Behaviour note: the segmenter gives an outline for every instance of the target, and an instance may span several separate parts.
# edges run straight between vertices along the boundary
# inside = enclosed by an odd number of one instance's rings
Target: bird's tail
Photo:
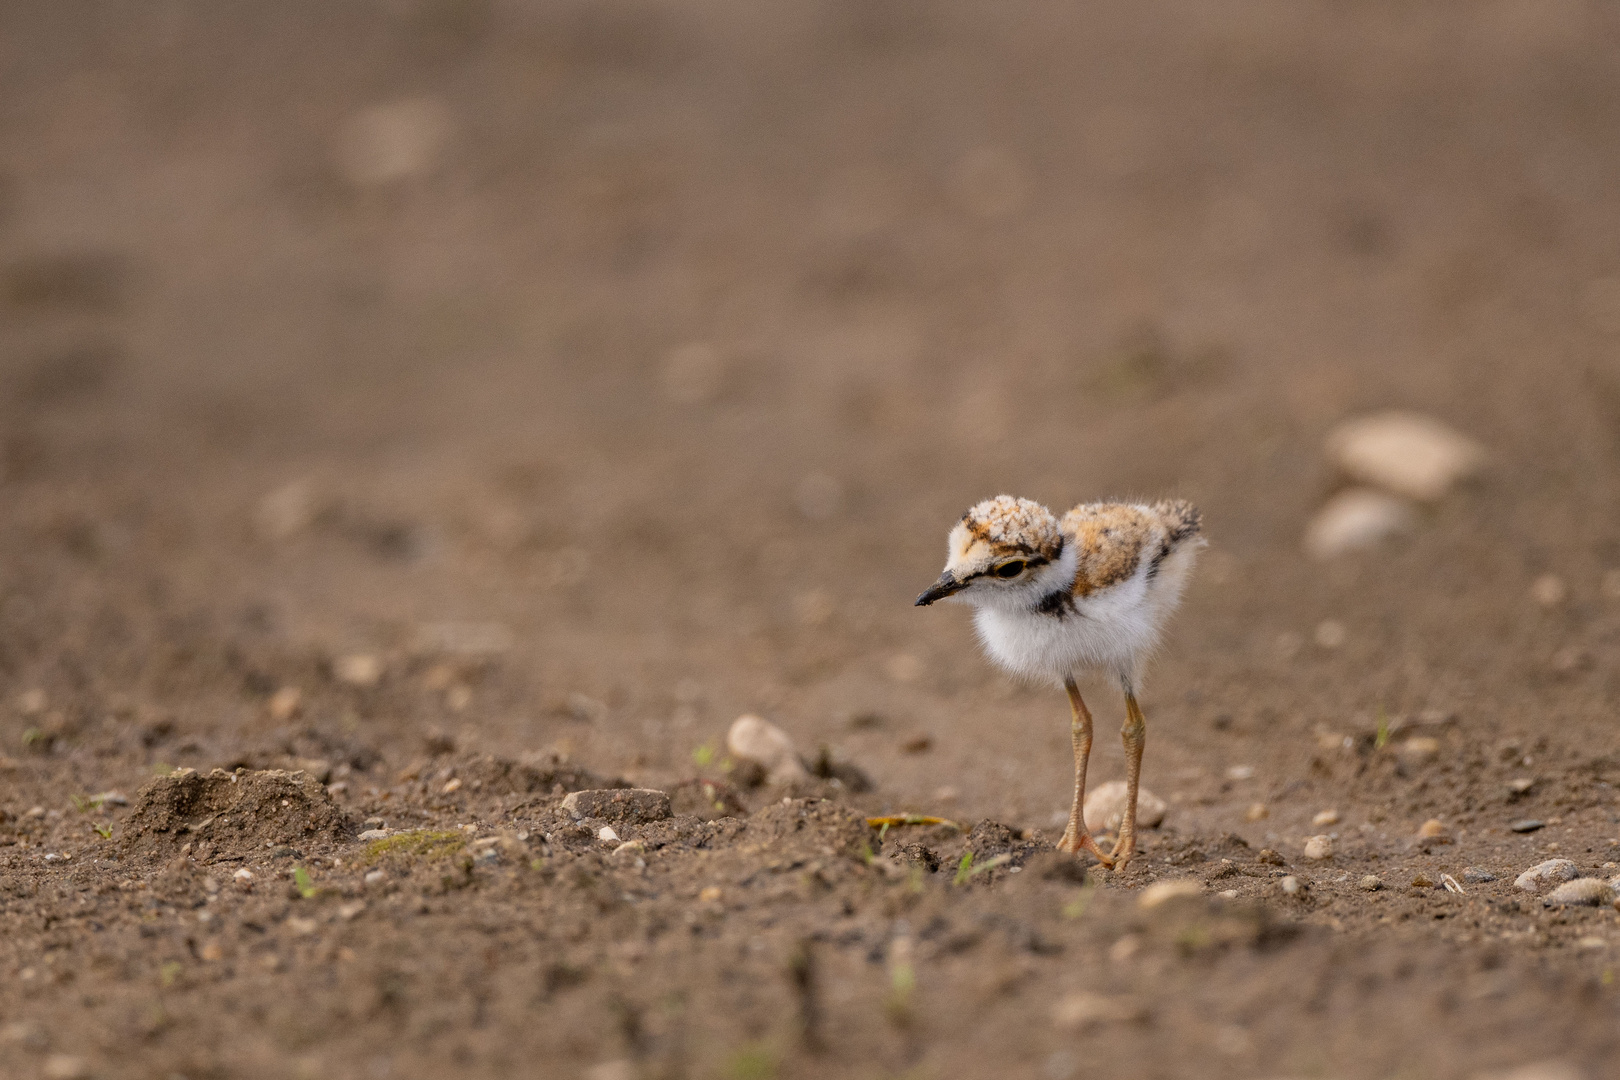
[[[1161,518],[1169,533],[1168,539],[1173,545],[1200,534],[1202,530],[1202,514],[1196,506],[1184,500],[1167,500],[1155,504],[1151,507]]]

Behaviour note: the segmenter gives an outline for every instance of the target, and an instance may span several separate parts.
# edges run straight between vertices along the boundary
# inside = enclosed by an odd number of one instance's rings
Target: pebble
[[[1245,821],[1252,822],[1261,820],[1269,817],[1269,809],[1266,804],[1257,802],[1250,805],[1245,812]]]
[[[241,882],[249,882],[253,881],[255,876],[252,871],[245,868],[236,870],[233,876],[236,881]]]
[[[1541,829],[1545,827],[1546,822],[1536,819],[1523,819],[1511,823],[1509,827],[1514,833],[1530,833]]]
[[[1439,739],[1429,736],[1414,736],[1404,741],[1396,748],[1396,752],[1403,762],[1413,765],[1422,765],[1433,761],[1439,756],[1440,744]]]
[[[764,768],[769,778],[777,782],[805,779],[809,775],[788,735],[779,728],[756,715],[746,714],[735,720],[727,735],[727,748],[733,756]]]
[[[1351,478],[1427,503],[1442,498],[1457,482],[1477,473],[1485,463],[1486,454],[1483,446],[1433,417],[1404,411],[1388,411],[1344,421],[1331,432],[1326,441],[1327,456]]]
[[[671,805],[668,793],[653,789],[625,788],[576,791],[567,795],[561,804],[564,809],[577,812],[580,816],[600,819],[604,821],[625,824],[643,824],[666,819],[671,816]]]
[[[271,719],[278,722],[284,722],[296,716],[301,706],[301,691],[296,687],[284,686],[271,695],[267,705],[267,710]]]
[[[289,916],[286,921],[286,926],[297,936],[307,936],[317,932],[318,924],[316,920],[297,916]]]
[[[1204,888],[1199,881],[1185,878],[1154,882],[1143,889],[1137,901],[1138,907],[1144,910],[1153,910],[1173,901],[1202,896]]]
[[[1314,630],[1313,637],[1316,644],[1321,648],[1330,650],[1338,648],[1345,644],[1348,638],[1348,631],[1344,623],[1334,619],[1329,619],[1321,621]]]
[[[1535,579],[1530,588],[1530,594],[1533,600],[1542,607],[1551,608],[1562,604],[1568,597],[1568,588],[1563,579],[1554,574],[1544,574]]]
[[[1615,891],[1605,882],[1596,878],[1581,878],[1565,882],[1545,897],[1544,903],[1549,906],[1571,905],[1576,906],[1600,906],[1612,903],[1615,898]]]
[[[1238,899],[1239,893],[1237,889],[1228,889],[1220,891],[1217,895],[1223,899],[1230,901]]]
[[[1377,891],[1383,889],[1383,882],[1378,876],[1369,874],[1362,877],[1358,883],[1360,888],[1365,891]]]
[[[1474,867],[1468,867],[1463,870],[1463,880],[1468,883],[1475,884],[1482,884],[1497,880],[1497,875],[1485,869]]]
[[[362,831],[358,836],[358,840],[363,841],[372,841],[387,838],[388,834],[387,829],[375,828]]]
[[[698,900],[705,903],[721,901],[722,891],[719,887],[713,886],[703,888],[698,895]]]
[[[1132,998],[1103,995],[1087,991],[1080,991],[1065,995],[1054,1007],[1052,1013],[1054,1025],[1063,1031],[1076,1031],[1112,1023],[1141,1023],[1149,1017],[1146,1005]]]
[[[364,882],[368,885],[375,885],[380,883],[386,878],[386,872],[378,868],[367,872],[364,876]]]
[[[90,1074],[89,1064],[84,1058],[66,1054],[52,1054],[44,1061],[43,1074],[48,1080],[86,1080]]]
[[[344,921],[351,921],[363,913],[367,905],[365,900],[356,900],[338,905],[337,911],[338,917]]]
[[[1424,838],[1437,838],[1445,834],[1445,826],[1437,819],[1431,818],[1424,822],[1418,830],[1418,836]]]
[[[1553,858],[1542,862],[1522,872],[1515,880],[1515,887],[1525,892],[1540,893],[1545,886],[1560,882],[1570,881],[1578,877],[1578,871],[1574,863],[1569,859]]]
[[[1128,793],[1128,785],[1123,781],[1115,780],[1100,785],[1088,792],[1083,809],[1085,821],[1092,832],[1106,832],[1116,830],[1122,822]],[[1158,827],[1164,820],[1168,807],[1166,802],[1144,787],[1138,788],[1137,824],[1148,829]]]
[[[1517,778],[1509,782],[1508,787],[1511,793],[1518,795],[1523,795],[1528,793],[1533,787],[1535,782],[1533,778]]]
[[[1337,824],[1340,820],[1340,813],[1335,809],[1328,809],[1319,812],[1312,818],[1312,824],[1317,827],[1327,827]]]
[[[1310,837],[1306,839],[1303,850],[1304,856],[1308,859],[1319,861],[1332,858],[1334,853],[1334,845],[1331,837],[1324,834]]]
[[[1316,559],[1325,560],[1377,546],[1386,540],[1413,530],[1417,522],[1416,512],[1407,501],[1370,489],[1352,488],[1336,495],[1319,510],[1307,526],[1304,543],[1307,553]]]
[[[618,843],[621,839],[612,827],[605,825],[598,830],[597,836],[600,840]]]
[[[1301,892],[1303,888],[1301,881],[1295,875],[1287,875],[1281,879],[1280,885],[1281,889],[1286,895],[1293,896]]]
[[[334,664],[333,672],[340,681],[356,687],[367,688],[376,686],[381,679],[382,671],[381,661],[376,656],[368,654],[352,654],[338,659]]]

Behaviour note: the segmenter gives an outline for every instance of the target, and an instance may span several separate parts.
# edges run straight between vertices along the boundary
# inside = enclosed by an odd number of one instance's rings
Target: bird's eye
[[[1027,564],[1023,561],[1014,561],[998,567],[995,572],[998,577],[1005,579],[1010,579],[1016,577],[1023,572]]]

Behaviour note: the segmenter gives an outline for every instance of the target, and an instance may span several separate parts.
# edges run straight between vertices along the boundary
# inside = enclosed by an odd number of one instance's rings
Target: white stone
[[[1104,1024],[1142,1022],[1148,1018],[1148,1010],[1141,1003],[1129,998],[1107,996],[1085,991],[1066,994],[1054,1007],[1052,1013],[1055,1026],[1066,1031],[1080,1030]]]
[[[1402,499],[1367,488],[1351,488],[1337,494],[1319,510],[1307,527],[1304,543],[1307,553],[1318,559],[1331,559],[1348,553],[1373,547],[1392,537],[1412,531],[1418,522],[1414,507]]]
[[[1138,899],[1138,906],[1145,910],[1151,910],[1173,901],[1203,896],[1203,886],[1198,880],[1183,878],[1155,882],[1143,889]]]
[[[252,871],[245,868],[236,870],[233,876],[238,882],[251,882],[255,876]]]
[[[1308,837],[1304,844],[1303,850],[1305,858],[1318,861],[1332,858],[1334,851],[1334,846],[1331,837],[1325,834]]]
[[[370,841],[384,839],[389,835],[386,829],[377,828],[363,831],[358,836],[359,841]]]
[[[1335,809],[1327,809],[1317,813],[1312,820],[1312,824],[1318,827],[1326,827],[1334,825],[1338,823],[1340,819],[1340,813]]]
[[[1560,885],[1547,895],[1544,902],[1549,905],[1600,906],[1612,903],[1615,898],[1615,891],[1605,882],[1596,878],[1579,878]]]
[[[614,829],[610,826],[604,825],[598,832],[598,838],[604,841],[619,842],[620,838]]]
[[[378,657],[368,654],[353,654],[339,658],[334,664],[333,671],[337,678],[342,682],[359,687],[373,687],[380,681],[382,673],[382,663]]]
[[[1088,828],[1093,832],[1105,832],[1117,830],[1122,822],[1127,801],[1128,787],[1125,781],[1114,780],[1099,785],[1088,792],[1084,803],[1083,814]],[[1163,822],[1168,808],[1166,802],[1144,787],[1138,787],[1137,825],[1144,828],[1155,828]]]
[[[1486,452],[1480,444],[1430,416],[1391,410],[1343,422],[1330,433],[1325,446],[1330,459],[1351,478],[1421,501],[1434,501],[1444,496],[1455,483],[1478,472],[1485,462]]]
[[[734,757],[763,767],[771,781],[786,781],[807,778],[808,774],[790,737],[778,727],[753,714],[746,714],[735,720],[727,735],[727,749]]]
[[[1522,872],[1515,880],[1515,887],[1525,892],[1538,893],[1549,885],[1572,880],[1578,876],[1577,868],[1571,860],[1554,857]]]

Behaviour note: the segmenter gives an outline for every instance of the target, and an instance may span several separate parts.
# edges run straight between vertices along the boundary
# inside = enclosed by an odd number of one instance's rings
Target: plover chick
[[[918,607],[948,598],[973,605],[980,642],[993,660],[1015,675],[1061,682],[1070,698],[1075,769],[1074,799],[1068,826],[1057,847],[1072,854],[1088,849],[1105,865],[1123,868],[1134,855],[1137,798],[1146,724],[1135,695],[1144,666],[1180,596],[1203,539],[1199,510],[1182,500],[1145,505],[1110,503],[1081,504],[1059,518],[1037,502],[1004,495],[974,505],[949,533],[947,566],[937,582],[916,598]],[[1087,765],[1092,741],[1092,718],[1077,687],[1076,676],[1091,670],[1117,680],[1124,693],[1126,719],[1121,732],[1127,756],[1128,802],[1113,852],[1104,854],[1088,831],[1083,818]]]

